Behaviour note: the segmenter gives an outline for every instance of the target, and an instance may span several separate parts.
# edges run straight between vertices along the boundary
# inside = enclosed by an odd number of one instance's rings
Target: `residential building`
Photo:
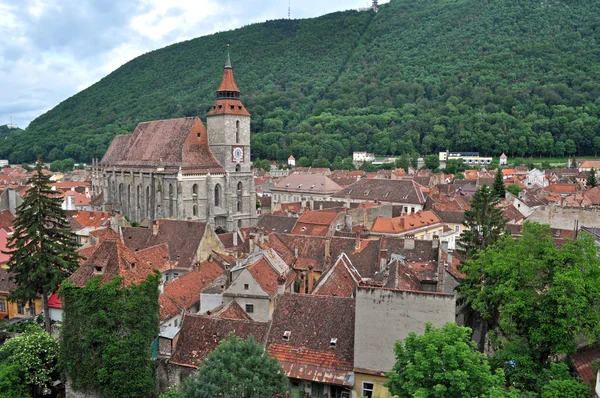
[[[328,296],[284,294],[278,300],[267,338],[266,349],[270,356],[277,359],[291,383],[291,396],[296,397],[303,393],[315,398],[350,398],[353,385],[354,329],[354,320],[355,306],[354,299]]]
[[[276,297],[287,291],[291,291],[291,285],[295,278],[295,274],[274,250],[259,250],[251,255],[241,263],[231,268],[231,283],[223,293],[223,304],[227,305],[231,301],[236,301],[255,322],[268,322],[273,314]]]
[[[299,202],[303,200],[329,200],[333,194],[341,190],[341,187],[327,176],[322,174],[304,174],[292,173],[275,184],[271,189],[273,203]]]
[[[256,222],[256,195],[251,167],[250,144],[250,116],[240,99],[240,92],[234,80],[232,67],[228,57],[222,81],[216,93],[216,100],[206,116],[207,126],[197,117],[190,117],[139,123],[132,135],[120,135],[115,137],[102,160],[93,162],[93,193],[103,196],[104,211],[117,211],[133,222],[166,218],[207,222],[213,227],[232,231],[237,227],[253,226]]]
[[[356,151],[354,152],[353,153],[353,162],[373,162],[377,159],[373,153],[370,153],[362,151]]]
[[[419,212],[405,215],[400,217],[390,218],[378,217],[371,228],[371,235],[382,235],[400,237],[409,237],[415,239],[419,239],[430,240],[442,236],[443,228],[442,220],[432,211],[421,211]]]
[[[41,314],[43,311],[43,307],[41,298],[37,298],[31,302],[21,301],[20,300],[16,301],[9,300],[10,293],[16,288],[16,284],[10,279],[10,273],[4,268],[0,268],[0,319],[4,319],[27,318]]]
[[[541,171],[537,169],[532,170],[528,171],[525,181],[526,186],[529,188],[533,188],[535,187],[540,188],[544,188],[549,185],[549,181],[547,180],[545,172]]]
[[[454,295],[449,294],[431,293],[378,288],[358,287],[356,294],[356,304],[354,344],[354,396],[366,396],[382,398],[391,398],[392,396],[384,385],[387,380],[386,373],[390,372],[396,361],[393,349],[396,341],[405,339],[411,331],[421,335],[424,331],[426,323],[431,322],[434,326],[441,327],[446,323],[455,321],[456,304]]]
[[[578,170],[580,172],[586,171],[590,171],[593,169],[597,171],[600,170],[600,160],[585,160],[579,165]]]
[[[294,167],[295,167],[296,163],[296,161],[293,155],[290,155],[289,159],[288,157],[288,165]]]
[[[500,166],[504,166],[508,165],[508,158],[505,153],[502,153],[502,154],[499,159],[499,164]]]
[[[348,204],[353,203],[371,202],[390,203],[396,206],[402,206],[402,214],[410,214],[423,210],[426,198],[424,193],[425,187],[411,180],[390,180],[362,179],[332,195],[333,200],[345,200]]]
[[[448,151],[444,152],[439,152],[439,161],[444,163],[449,160],[455,160],[462,159],[465,165],[473,165],[486,166],[490,165],[493,159],[492,157],[481,157],[478,152],[451,152]]]

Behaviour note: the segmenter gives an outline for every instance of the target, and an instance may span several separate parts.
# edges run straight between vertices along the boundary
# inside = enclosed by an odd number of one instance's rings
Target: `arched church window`
[[[119,202],[123,202],[123,183],[120,183],[118,189],[118,200]]]
[[[199,195],[198,194],[198,184],[194,184],[192,187],[192,194],[195,196]]]
[[[236,143],[239,143],[240,141],[240,120],[236,121]]]
[[[194,205],[193,208],[193,216],[197,216],[197,211],[198,213],[197,206],[198,205]]]
[[[150,187],[146,187],[146,198],[145,196],[146,202],[146,217],[149,218],[150,218]]]
[[[221,205],[221,188],[219,184],[217,184],[215,185],[214,194],[214,206],[216,207],[220,207]]]
[[[243,209],[242,200],[243,185],[242,182],[238,182],[237,189],[237,212],[242,212]]]
[[[169,216],[170,218],[173,217],[173,188],[172,184],[169,184]]]
[[[237,172],[240,172],[241,171],[241,167],[240,164],[237,164],[235,168],[236,173]]]

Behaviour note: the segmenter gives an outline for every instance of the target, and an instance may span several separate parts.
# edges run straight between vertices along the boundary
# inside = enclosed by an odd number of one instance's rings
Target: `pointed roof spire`
[[[231,61],[230,59],[229,44],[227,44],[227,57],[225,67],[227,69],[232,69]]]

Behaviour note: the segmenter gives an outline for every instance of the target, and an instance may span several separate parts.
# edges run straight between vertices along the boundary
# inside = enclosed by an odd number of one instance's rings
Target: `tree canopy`
[[[59,293],[63,303],[63,326],[61,334],[61,342],[60,363],[76,390],[89,390],[101,392],[105,397],[124,398],[143,398],[155,396],[154,364],[151,358],[151,345],[158,335],[159,327],[159,274],[152,274],[144,281],[138,285],[123,286],[122,277],[116,277],[108,283],[101,284],[101,276],[93,277],[82,289],[68,282],[63,283]]]
[[[397,341],[394,350],[397,361],[392,370],[388,375],[389,379],[386,385],[391,393],[400,397],[416,397],[420,398],[437,397],[518,397],[517,391],[506,391],[504,373],[501,369],[492,370],[486,355],[477,351],[474,343],[471,339],[471,329],[457,326],[453,323],[448,323],[441,328],[437,328],[428,323],[423,335],[418,335],[412,331],[404,341]]]
[[[384,156],[417,153],[428,155],[443,151],[475,151],[496,156],[504,152],[511,157],[593,155],[600,149],[600,65],[597,47],[597,19],[600,3],[594,1],[556,0],[550,6],[544,2],[516,0],[494,1],[462,0],[392,1],[381,6],[379,13],[347,11],[304,20],[274,20],[179,43],[137,57],[90,87],[68,99],[32,122],[26,131],[16,131],[0,143],[0,156],[18,164],[42,156],[49,161],[71,158],[79,162],[101,157],[115,134],[131,133],[138,122],[176,117],[193,116],[204,118],[214,99],[214,91],[220,81],[226,46],[229,42],[237,82],[248,110],[252,113],[252,152],[255,158],[284,161],[292,154],[297,158],[334,160],[335,156],[348,157],[355,150],[364,150]]]
[[[218,347],[209,354],[196,373],[185,380],[180,398],[202,398],[209,397],[232,398],[258,398],[271,397],[284,394],[289,389],[288,380],[277,360],[269,357],[262,346],[251,340],[242,340],[234,336],[231,336],[219,343]]]

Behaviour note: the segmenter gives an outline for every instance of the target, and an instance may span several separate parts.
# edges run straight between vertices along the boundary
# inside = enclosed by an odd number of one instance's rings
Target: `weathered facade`
[[[250,115],[240,100],[240,92],[234,81],[232,68],[228,58],[222,82],[217,91],[217,99],[207,115],[207,129],[199,118],[193,117],[139,123],[132,135],[116,136],[102,160],[93,164],[93,189],[95,197],[103,196],[103,211],[114,211],[126,216],[133,222],[165,218],[208,222],[214,228],[220,228],[231,231],[241,227],[256,225],[256,192],[251,171],[250,150]]]

